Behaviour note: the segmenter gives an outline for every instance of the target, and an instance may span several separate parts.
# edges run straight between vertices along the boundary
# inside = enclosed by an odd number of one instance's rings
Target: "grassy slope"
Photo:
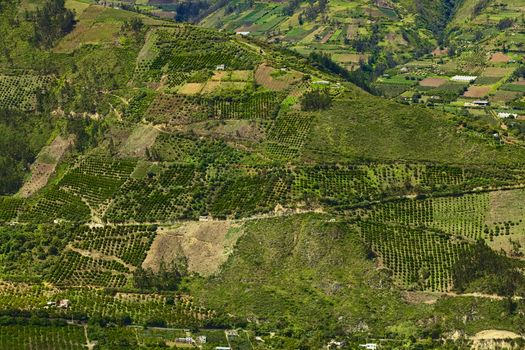
[[[390,333],[402,338],[411,336],[422,337],[433,329],[459,329],[471,334],[498,324],[503,329],[516,330],[518,323],[517,316],[505,314],[505,303],[465,297],[439,299],[436,304],[412,304],[405,302],[400,293],[393,288],[387,274],[376,269],[371,261],[366,259],[366,251],[352,226],[342,222],[331,222],[329,217],[316,215],[300,215],[290,217],[253,221],[246,224],[245,234],[237,244],[235,254],[231,256],[219,275],[208,280],[195,282],[189,287],[198,300],[214,308],[261,323],[259,328],[291,335],[304,335],[302,344],[308,348],[317,346],[320,339],[329,334],[361,334],[366,333],[381,337]],[[476,316],[463,323],[464,317]]]
[[[519,148],[510,146],[496,146],[490,137],[470,136],[460,133],[452,120],[442,113],[422,108],[407,106],[357,92],[336,100],[331,109],[320,113],[315,122],[305,148],[304,156],[308,159],[323,160],[341,160],[345,158],[368,158],[390,160],[415,160],[462,164],[487,164],[491,163],[516,164],[525,162],[525,152]]]

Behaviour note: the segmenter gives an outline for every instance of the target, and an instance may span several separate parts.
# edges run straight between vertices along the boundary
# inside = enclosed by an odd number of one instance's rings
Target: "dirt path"
[[[86,341],[86,346],[88,350],[94,350],[97,343],[96,341],[91,342],[88,336],[88,326],[86,325],[83,326],[84,330],[84,333]]]
[[[123,261],[123,260],[115,256],[106,255],[96,251],[89,251],[74,247],[70,244],[66,245],[66,250],[69,250],[77,253],[83,256],[98,259],[110,261],[115,261],[125,266],[132,272],[136,270],[136,267]]]

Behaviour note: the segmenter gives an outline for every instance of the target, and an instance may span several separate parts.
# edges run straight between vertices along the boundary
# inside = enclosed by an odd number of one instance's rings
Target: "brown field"
[[[511,58],[503,53],[497,52],[498,53],[494,53],[491,57],[490,62],[499,63],[507,63]]]
[[[489,92],[490,92],[491,88],[490,86],[470,86],[463,96],[473,98],[478,98],[486,96]]]
[[[225,221],[210,221],[208,222],[190,222],[174,228],[168,229],[161,229],[154,241],[142,265],[145,268],[150,268],[154,271],[158,271],[162,262],[168,264],[183,256],[187,259],[189,271],[205,276],[212,275],[217,272],[232,251],[237,240],[242,234],[240,227],[229,222]]]
[[[50,145],[44,147],[40,152],[35,162],[31,166],[31,178],[26,182],[25,182],[20,190],[20,196],[26,198],[31,196],[46,185],[50,177],[54,172],[57,165],[67,151],[70,149],[74,142],[74,135],[69,135],[67,139],[59,135],[54,139]]]
[[[276,90],[284,90],[300,80],[303,74],[295,71],[289,71],[284,75],[277,78],[272,77],[272,73],[276,72],[276,69],[267,65],[263,62],[258,68],[255,74],[255,81],[260,85],[269,89]]]
[[[208,81],[205,85],[203,89],[202,88],[201,93],[209,93],[221,90],[243,90],[246,88],[247,84],[246,82],[242,82],[222,81],[223,82],[217,81]]]
[[[328,42],[332,36],[333,35],[333,31],[331,31],[327,33],[320,41],[321,44],[324,44]]]
[[[448,48],[441,49],[438,47],[432,51],[432,54],[435,56],[443,56],[448,54]]]
[[[224,71],[215,71],[212,77],[211,78],[212,81],[217,81],[228,80],[230,72]]]
[[[420,86],[429,87],[439,87],[447,83],[448,79],[442,78],[426,78],[422,80],[419,83]]]

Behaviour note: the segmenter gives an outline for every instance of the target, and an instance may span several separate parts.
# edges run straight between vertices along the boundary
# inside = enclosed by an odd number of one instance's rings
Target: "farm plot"
[[[154,33],[150,34],[137,62],[136,77],[140,79],[147,77],[160,78],[161,70],[167,67],[169,71],[189,72],[207,69],[213,69],[222,64],[229,69],[236,70],[249,70],[254,68],[259,59],[255,53],[243,46],[231,42],[226,35],[202,28],[181,25],[173,28],[157,28]]]
[[[14,326],[0,326],[0,350],[42,350],[47,349],[76,350],[81,350],[86,348],[86,341],[83,328],[79,326],[47,327],[42,327],[27,325],[18,325]]]
[[[158,160],[165,161],[173,161],[179,163],[199,164],[203,167],[209,164],[226,164],[231,165],[240,163],[245,154],[229,146],[222,140],[198,139],[187,135],[171,134],[164,133],[159,136],[151,151]]]
[[[222,219],[230,217],[238,218],[253,215],[257,213],[263,213],[272,211],[278,203],[286,203],[290,186],[289,181],[289,177],[284,170],[260,169],[255,168],[235,169],[230,170],[222,168],[213,178],[210,178],[210,193],[208,199],[207,208],[212,217]]]
[[[151,173],[145,179],[130,179],[119,191],[106,213],[106,219],[113,222],[124,222],[130,220],[141,222],[170,221],[178,219],[198,217],[204,209],[204,204],[202,200],[202,185],[200,181],[201,177],[193,165],[182,165],[174,164],[163,168],[156,174]]]
[[[414,227],[419,227],[424,226],[442,231],[448,234],[465,237],[474,240],[485,237],[484,228],[486,215],[489,205],[488,194],[467,195],[454,197],[441,197],[422,200],[405,200],[398,202],[380,205],[374,210],[369,219],[378,223],[388,223],[397,224]]]
[[[90,254],[82,254],[69,249],[62,253],[61,258],[54,268],[49,273],[46,277],[47,280],[58,286],[77,287],[87,286],[120,288],[125,286],[131,276],[129,268],[117,261],[91,257]]]
[[[46,185],[50,176],[53,174],[58,163],[64,155],[73,144],[75,136],[71,135],[66,138],[58,135],[50,145],[44,147],[40,152],[35,162],[31,166],[31,179],[23,184],[22,188],[20,190],[20,196],[26,198],[32,195]]]
[[[236,225],[226,221],[209,221],[207,222],[189,222],[175,228],[168,228],[160,231],[152,245],[143,264],[143,268],[150,268],[156,272],[160,270],[160,267],[163,263],[168,266],[181,257],[185,257],[188,263],[188,271],[192,273],[197,273],[203,276],[208,276],[216,273],[232,251],[235,243],[242,233],[242,229]]]
[[[439,87],[443,85],[448,82],[448,79],[444,78],[425,78],[419,82],[419,85],[425,87],[432,87],[434,88]]]
[[[51,83],[52,77],[48,76],[24,75],[19,76],[11,75],[0,75],[0,108],[9,109],[15,109],[28,111],[36,109],[37,94],[47,87]]]
[[[255,75],[255,81],[260,85],[268,89],[279,91],[285,90],[293,84],[299,82],[302,76],[302,73],[291,71],[293,72],[284,72],[282,73],[274,68],[267,65],[263,63],[257,69]]]
[[[44,310],[53,318],[63,318],[67,319],[76,318],[80,315],[85,315],[89,317],[102,315],[107,319],[115,323],[120,322],[126,317],[135,324],[143,325],[159,318],[166,321],[166,325],[172,327],[203,327],[217,315],[215,312],[195,304],[189,296],[166,292],[162,294],[152,293],[108,293],[102,289],[90,289],[86,284],[79,288],[60,289],[55,286],[51,287],[47,284],[39,284],[31,285],[19,283],[15,284],[2,282],[0,286],[0,310]],[[52,308],[46,307],[47,301],[66,299],[70,300],[70,307],[66,309]],[[68,347],[60,347],[56,349],[63,349]],[[9,347],[9,350],[18,348]],[[83,329],[79,328],[84,335]]]
[[[524,206],[525,191],[521,189],[516,190],[490,192],[489,197],[489,202],[490,204],[485,223],[491,236],[515,235],[517,234],[521,235],[525,233],[525,224],[523,220],[525,217],[525,204]]]
[[[481,98],[487,96],[491,90],[491,86],[480,86],[474,85],[469,87],[467,91],[462,95],[469,98]]]
[[[395,280],[404,287],[422,290],[445,292],[451,289],[452,283],[451,270],[461,255],[470,249],[468,244],[451,236],[430,231],[405,227],[393,226],[365,221],[359,224],[361,235],[364,241],[371,245],[372,250],[378,254],[382,265],[392,271]]]
[[[294,156],[298,155],[310,130],[312,115],[298,112],[289,112],[285,113],[281,113],[276,119],[268,134],[268,140],[270,144],[267,150],[272,154],[279,156],[285,157],[289,155]],[[281,148],[271,148],[276,143],[284,149],[288,151],[284,153],[274,153]]]
[[[152,293],[148,294],[140,293],[125,293],[121,292],[114,294],[106,293],[102,290],[89,290],[85,288],[71,289],[58,293],[57,297],[70,299],[72,305],[70,310],[64,311],[66,318],[68,311],[72,313],[77,312],[89,315],[104,315],[108,318],[116,321],[121,320],[123,316],[127,315],[136,324],[144,325],[149,323],[153,320],[164,320],[166,325],[170,327],[182,327],[186,328],[191,326],[200,327],[204,326],[216,316],[215,312],[195,304],[192,299],[188,296],[172,293],[156,294]]]
[[[294,172],[294,178],[291,189],[293,196],[296,200],[305,200],[309,201],[316,200],[336,206],[346,204],[358,202],[364,199],[369,199],[378,193],[378,189],[371,180],[367,166],[343,165],[317,165],[317,166],[297,168]]]
[[[77,196],[54,185],[47,188],[43,194],[27,204],[23,211],[19,213],[19,220],[23,222],[34,222],[41,223],[52,222],[56,220],[64,220],[76,222],[83,222],[88,220],[91,216],[90,208]]]
[[[514,83],[504,84],[501,88],[502,90],[516,92],[523,93],[521,94],[525,93],[525,84],[522,84],[522,82],[518,83]]]
[[[284,98],[283,94],[275,92],[258,92],[250,95],[234,98],[223,97],[219,96],[208,100],[208,104],[210,105],[212,114],[215,119],[246,119],[250,120],[255,119],[273,119],[277,114],[280,108],[280,104]]]
[[[10,221],[16,219],[20,210],[23,208],[25,202],[23,199],[14,197],[8,197],[0,196],[0,223]]]
[[[84,225],[74,233],[74,238],[72,246],[81,250],[93,253],[96,252],[108,257],[115,257],[128,264],[139,267],[143,262],[156,234],[156,227],[152,226],[128,225],[130,226],[106,226],[90,228]]]
[[[194,97],[176,94],[175,95],[159,94],[151,104],[145,115],[145,119],[154,123],[168,123],[174,125],[187,124],[207,119],[210,115],[208,107],[203,103],[201,99]]]
[[[110,199],[125,182],[133,171],[136,165],[136,161],[132,160],[123,160],[100,157],[90,157],[83,160],[63,177],[59,184],[60,188],[76,195],[86,201],[90,207],[96,209]]]

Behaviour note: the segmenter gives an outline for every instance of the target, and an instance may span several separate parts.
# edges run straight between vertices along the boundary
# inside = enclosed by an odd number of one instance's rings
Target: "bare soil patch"
[[[498,53],[494,53],[491,57],[490,62],[499,63],[506,63],[512,59],[508,56],[500,52],[496,52]]]
[[[510,339],[514,339],[521,338],[521,336],[520,335],[513,332],[508,331],[504,330],[498,330],[493,329],[489,330],[484,330],[479,332],[471,338],[474,340],[490,340],[495,339],[499,340]]]
[[[439,296],[435,294],[423,292],[416,292],[406,291],[402,293],[402,295],[403,299],[407,302],[413,304],[434,304],[437,300]]]
[[[465,97],[478,98],[480,98],[486,96],[490,92],[491,88],[490,86],[470,86],[466,92],[464,94]]]
[[[133,130],[131,134],[122,145],[120,150],[120,154],[124,156],[135,157],[139,157],[144,158],[146,154],[146,149],[152,147],[155,142],[156,138],[159,133],[158,129],[152,126],[148,125],[139,126]]]
[[[429,87],[439,87],[445,84],[448,80],[444,78],[425,78],[419,82],[420,86]]]
[[[435,56],[443,56],[448,54],[448,48],[441,49],[438,47],[432,51],[432,54]]]
[[[189,272],[197,273],[203,276],[213,275],[227,259],[233,248],[237,240],[242,234],[240,227],[227,221],[209,221],[207,222],[192,222],[186,223],[179,227],[170,229],[160,230],[151,247],[146,258],[142,264],[143,268],[150,268],[154,271],[158,271],[162,262],[168,265],[182,256],[187,258]]]
[[[54,139],[50,145],[44,147],[40,152],[35,162],[32,164],[30,169],[31,173],[31,178],[26,182],[25,182],[20,190],[20,196],[25,198],[29,197],[46,185],[50,177],[54,172],[57,165],[67,151],[71,148],[74,143],[74,136],[70,135],[66,138],[59,135]]]
[[[325,35],[320,41],[321,44],[325,44],[329,41],[333,34],[333,32],[331,31]]]
[[[258,68],[255,74],[255,79],[258,84],[269,89],[276,90],[285,90],[293,84],[299,81],[302,77],[302,73],[294,71],[290,71],[283,75],[275,78],[271,75],[276,73],[276,69],[263,63]]]
[[[471,337],[472,343],[471,349],[476,350],[482,350],[505,349],[520,349],[519,345],[514,344],[509,341],[518,339],[522,337],[516,333],[504,330],[484,330]]]

